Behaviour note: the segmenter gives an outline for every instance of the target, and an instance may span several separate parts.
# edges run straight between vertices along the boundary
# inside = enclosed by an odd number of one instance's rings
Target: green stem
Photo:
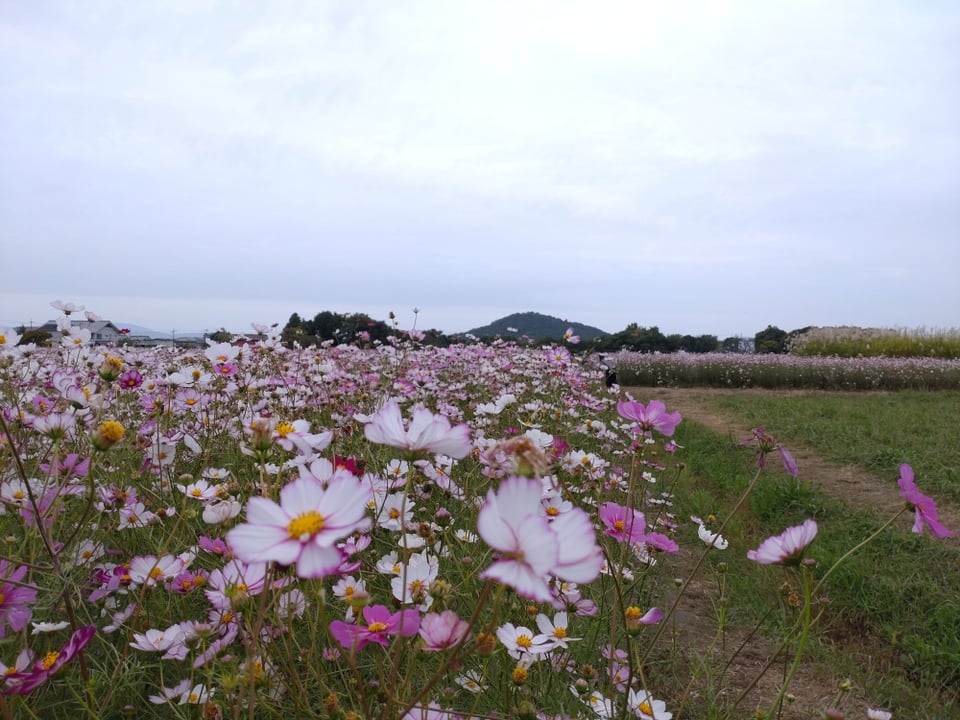
[[[482,589],[476,606],[468,624],[468,628],[460,642],[453,646],[444,661],[438,669],[428,680],[424,685],[404,707],[398,716],[402,717],[406,715],[424,698],[443,676],[447,670],[458,660],[462,649],[472,634],[495,583],[491,580],[487,580]]]

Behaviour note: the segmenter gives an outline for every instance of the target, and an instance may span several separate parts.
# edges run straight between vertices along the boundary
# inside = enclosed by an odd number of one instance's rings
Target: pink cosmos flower
[[[16,672],[7,675],[4,679],[6,683],[0,693],[7,694],[25,695],[30,693],[58,671],[71,660],[86,646],[96,633],[96,627],[92,625],[77,629],[61,650],[49,652],[30,669],[22,672]]]
[[[898,483],[902,491],[901,495],[908,503],[914,507],[915,513],[913,532],[921,535],[925,525],[929,528],[936,538],[950,537],[954,534],[939,522],[936,504],[934,500],[920,492],[914,483],[914,473],[910,464],[901,464],[900,469],[901,475]]]
[[[446,610],[440,613],[428,613],[421,618],[419,630],[419,634],[424,642],[423,650],[428,651],[440,651],[456,646],[466,635],[469,629],[469,624],[465,621],[461,620],[453,610]]]
[[[757,550],[751,550],[747,552],[747,558],[762,564],[792,563],[797,562],[804,549],[814,540],[818,530],[816,522],[811,519],[807,519],[801,525],[788,528],[781,535],[768,538],[760,546]]]
[[[446,455],[455,459],[462,459],[472,451],[469,426],[463,423],[452,428],[448,419],[441,415],[435,415],[428,410],[421,408],[414,410],[409,429],[405,431],[399,405],[395,399],[391,399],[371,417],[365,427],[365,437],[372,442],[405,449],[413,453],[421,451]]]
[[[298,576],[308,578],[321,578],[337,571],[344,557],[336,543],[354,532],[365,531],[370,525],[366,510],[373,496],[368,483],[362,482],[347,471],[336,471],[325,487],[312,476],[301,477],[286,485],[280,492],[280,505],[265,497],[252,497],[246,507],[247,521],[228,532],[226,539],[235,556],[247,562],[274,561],[283,565],[295,564]]]
[[[392,614],[384,605],[365,606],[362,612],[367,625],[349,624],[339,620],[331,622],[329,628],[332,635],[346,649],[361,649],[371,642],[387,647],[390,641],[387,636],[396,635],[408,637],[418,633],[420,622],[420,615],[416,609],[402,610]]]
[[[634,511],[634,509],[625,507],[612,502],[607,502],[599,507],[599,517],[604,525],[603,533],[610,536],[621,542],[628,542],[632,544],[644,543],[645,519],[643,513]]]
[[[667,413],[665,404],[659,400],[652,400],[645,406],[641,403],[633,401],[620,401],[617,405],[618,413],[623,417],[636,423],[633,429],[634,432],[650,436],[652,431],[655,430],[668,437],[672,436],[676,427],[681,421],[681,416],[679,412]]]
[[[0,639],[4,636],[8,624],[13,631],[18,632],[24,628],[32,617],[32,609],[28,606],[36,600],[37,587],[22,582],[29,568],[22,566],[14,569],[10,573],[7,561],[0,559]]]
[[[551,521],[541,514],[542,483],[538,480],[512,476],[504,480],[497,491],[490,490],[478,516],[477,524],[478,534],[501,555],[491,566],[481,573],[481,577],[493,579],[510,586],[522,597],[547,603],[553,598],[548,581],[549,574],[573,582],[590,582],[599,575],[603,560],[592,523],[582,510],[575,508]]]

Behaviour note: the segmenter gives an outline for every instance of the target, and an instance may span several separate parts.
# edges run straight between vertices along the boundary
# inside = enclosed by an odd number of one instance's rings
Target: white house
[[[91,332],[91,344],[111,344],[116,343],[126,336],[110,321],[97,321],[93,322],[85,320],[71,320],[71,326],[80,329],[86,329]],[[60,343],[62,335],[55,321],[49,321],[35,329],[51,334],[51,343],[56,344]]]

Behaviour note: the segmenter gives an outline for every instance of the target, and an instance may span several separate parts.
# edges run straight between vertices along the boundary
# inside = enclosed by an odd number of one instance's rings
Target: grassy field
[[[786,395],[749,393],[716,395],[710,401],[718,409],[740,417],[749,425],[763,424],[775,428],[782,440],[811,447],[829,459],[858,466],[880,477],[896,482],[899,464],[909,462],[930,494],[960,502],[960,392],[950,391],[937,393],[906,391],[895,393],[804,392]]]
[[[903,519],[842,563],[822,591],[829,599],[820,622],[821,635],[811,649],[810,659],[823,665],[825,673],[847,678],[895,711],[894,717],[931,718],[960,718],[960,557],[958,548],[910,533],[910,523]],[[956,428],[960,410],[957,393],[928,394],[920,393],[874,394],[808,393],[786,397],[753,393],[726,393],[705,401],[747,425],[764,423],[787,447],[796,442],[836,460],[855,464],[895,483],[900,462],[911,462],[925,490],[936,498],[958,497]],[[740,546],[812,517],[821,528],[811,554],[823,572],[847,552],[856,539],[867,537],[886,520],[875,509],[850,506],[803,483],[787,476],[765,478],[752,493],[747,511],[727,531],[739,552],[726,554],[730,619],[745,628],[761,620],[765,631],[776,637],[794,615],[784,598],[798,587],[799,576],[788,577],[778,567],[766,575],[752,573]],[[722,516],[753,475],[753,456],[703,426],[686,421],[678,432],[678,442],[686,447],[690,483],[681,483],[680,502]],[[791,591],[779,592],[777,580],[790,585]]]

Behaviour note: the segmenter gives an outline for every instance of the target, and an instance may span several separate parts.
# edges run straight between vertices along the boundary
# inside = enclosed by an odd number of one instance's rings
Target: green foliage
[[[52,338],[51,334],[45,331],[34,329],[35,330],[27,329],[22,334],[18,345],[35,344],[40,347],[49,347]]]
[[[756,333],[754,337],[754,344],[755,352],[759,354],[765,354],[769,353],[782,354],[787,352],[787,341],[788,333],[776,326],[768,325],[765,329]]]
[[[206,337],[211,340],[219,343],[228,342],[232,342],[234,338],[234,335],[222,327],[219,329],[211,333]]]

